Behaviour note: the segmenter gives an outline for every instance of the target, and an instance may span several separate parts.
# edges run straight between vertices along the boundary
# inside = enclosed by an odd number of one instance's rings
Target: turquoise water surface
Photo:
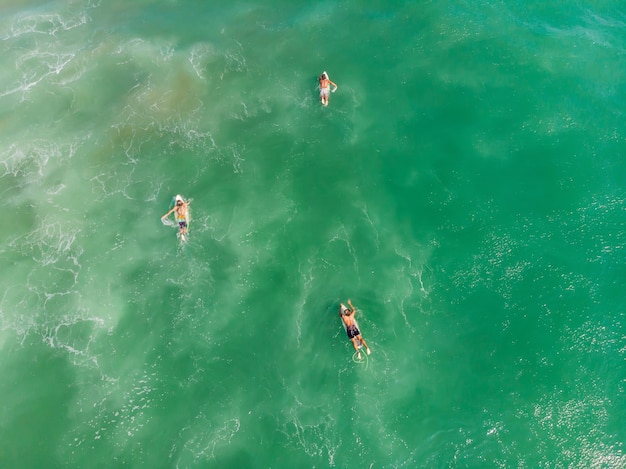
[[[0,226],[0,468],[150,467],[155,468],[626,468],[626,329],[625,325],[626,169],[626,13],[620,2],[424,1],[216,2],[210,0],[0,1],[0,194],[5,220]],[[336,311],[349,297],[355,304],[360,327],[373,355],[356,363]],[[176,193],[192,199],[189,242],[181,244],[173,227],[160,223]],[[338,87],[326,109],[319,104],[316,78],[325,69]]]

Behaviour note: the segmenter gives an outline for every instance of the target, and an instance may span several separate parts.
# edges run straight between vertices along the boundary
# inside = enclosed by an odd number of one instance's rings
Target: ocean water
[[[0,9],[0,204],[6,217],[0,227],[0,468],[152,467],[171,468],[624,468],[626,435],[626,248],[626,13],[621,2],[460,1],[324,1],[218,2],[210,0],[1,0]],[[357,362],[336,311],[349,297],[354,302],[361,330],[373,353]],[[177,193],[191,199],[190,241],[181,245],[174,228],[159,221]],[[319,104],[316,77],[325,69],[338,86],[326,109]]]

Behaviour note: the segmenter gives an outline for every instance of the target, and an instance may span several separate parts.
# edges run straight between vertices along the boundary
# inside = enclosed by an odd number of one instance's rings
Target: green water
[[[0,233],[0,467],[415,468],[626,468],[625,205],[626,18],[619,3],[573,2],[551,6],[542,2],[335,2],[89,1],[0,1],[0,202],[5,214]],[[350,298],[357,307],[361,330],[373,353],[358,364],[337,316],[338,304]],[[179,243],[175,229],[159,222],[177,192],[192,199],[189,243]],[[339,86],[326,109],[320,106],[316,78],[324,69]]]

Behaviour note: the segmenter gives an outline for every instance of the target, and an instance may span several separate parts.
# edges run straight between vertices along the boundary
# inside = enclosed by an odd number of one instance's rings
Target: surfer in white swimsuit
[[[171,213],[176,212],[176,220],[178,224],[179,228],[179,233],[183,241],[185,241],[187,233],[189,214],[188,207],[190,202],[179,199],[176,203],[174,207],[161,217],[162,220],[168,217]]]
[[[333,85],[334,87],[333,92],[337,90],[338,86],[330,80],[328,75],[325,70],[318,79],[319,80],[320,96],[321,102],[324,106],[328,106],[328,99],[330,91],[330,86]]]
[[[370,350],[364,339],[363,339],[354,319],[354,315],[356,310],[352,304],[350,299],[348,299],[348,303],[349,307],[347,307],[343,304],[340,304],[339,313],[343,322],[346,327],[346,331],[349,339],[351,340],[355,350],[357,353],[357,358],[361,359],[358,342],[360,342],[365,348],[368,355],[370,354]]]

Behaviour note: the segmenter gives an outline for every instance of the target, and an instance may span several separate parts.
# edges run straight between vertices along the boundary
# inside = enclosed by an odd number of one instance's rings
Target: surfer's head
[[[183,205],[183,201],[182,200],[178,200],[176,203],[177,206],[181,206]]]
[[[328,79],[328,75],[326,71],[324,71],[321,76],[324,79]]]

